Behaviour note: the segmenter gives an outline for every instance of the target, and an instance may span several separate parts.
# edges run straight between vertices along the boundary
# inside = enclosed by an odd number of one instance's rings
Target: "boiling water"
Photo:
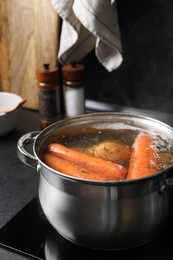
[[[94,146],[101,143],[106,142],[116,142],[121,144],[131,149],[134,142],[136,136],[141,133],[141,128],[129,127],[124,130],[122,125],[116,126],[116,129],[110,129],[110,126],[101,124],[102,127],[96,126],[89,128],[76,129],[72,131],[61,131],[50,138],[49,143],[56,142],[79,151],[86,153]],[[151,133],[143,129],[142,132],[147,133],[153,136],[156,147],[158,152],[158,163],[161,170],[169,166],[173,163],[173,143],[167,140],[160,135]],[[129,158],[125,161],[121,162],[121,164],[128,168],[129,164]],[[117,161],[111,161],[117,163]]]

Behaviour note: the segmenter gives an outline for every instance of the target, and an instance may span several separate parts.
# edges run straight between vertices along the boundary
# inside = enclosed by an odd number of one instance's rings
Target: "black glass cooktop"
[[[46,219],[40,206],[38,198],[35,198],[27,205],[3,227],[0,230],[0,246],[27,256],[32,259],[49,260],[64,260],[68,259],[85,260],[91,259],[108,260],[117,260],[126,258],[136,260],[166,260],[173,259],[173,238],[172,240],[173,232],[173,188],[169,190],[170,196],[172,203],[172,207],[170,204],[170,217],[166,226],[160,235],[152,241],[142,246],[133,249],[114,251],[107,251],[84,248],[68,241],[56,232]],[[157,119],[161,120],[173,126],[173,116],[165,113],[152,113],[144,111],[139,113],[152,116]],[[98,111],[103,110],[104,104],[101,104],[101,108],[96,104],[87,104],[90,108],[89,112]],[[114,107],[108,107],[108,111],[115,111],[128,112],[125,110],[119,110]],[[133,112],[137,111],[130,111]]]
[[[0,245],[8,249],[31,257],[31,259],[52,260],[64,260],[68,259],[85,260],[92,259],[109,260],[122,259],[127,258],[141,260],[156,260],[163,259],[165,260],[173,258],[172,241],[173,228],[172,213],[166,227],[160,235],[152,241],[144,245],[132,249],[115,251],[104,251],[85,248],[74,244],[64,238],[53,229],[46,219],[41,209],[38,198],[35,198],[25,207],[0,230]],[[170,195],[173,199],[173,190]]]

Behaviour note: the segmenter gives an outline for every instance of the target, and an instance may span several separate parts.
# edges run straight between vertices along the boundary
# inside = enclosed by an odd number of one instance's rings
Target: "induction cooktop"
[[[27,205],[0,230],[0,246],[4,247],[9,250],[28,256],[32,259],[49,260],[59,260],[74,259],[78,260],[92,259],[108,260],[126,258],[142,260],[167,259],[172,259],[173,257],[172,245],[173,223],[172,219],[173,213],[171,215],[166,226],[163,231],[158,237],[144,245],[131,249],[108,251],[85,248],[75,244],[62,237],[49,223],[46,219],[43,213],[37,197],[36,197]],[[170,189],[170,197],[173,198],[173,191]]]
[[[38,197],[36,197],[32,200],[16,215],[4,226],[0,230],[0,246],[26,256],[30,259],[51,260],[64,260],[68,259],[85,260],[91,259],[108,260],[112,260],[128,258],[135,260],[163,260],[173,259],[173,252],[172,247],[173,243],[172,235],[173,237],[173,187],[169,189],[170,201],[172,201],[172,207],[170,203],[170,216],[166,225],[160,235],[153,240],[145,244],[132,249],[118,250],[111,251],[97,250],[82,247],[71,242],[62,237],[48,222],[41,208]],[[155,113],[148,111],[140,111],[132,109],[131,110],[124,108],[120,110],[115,107],[108,107],[104,104],[96,103],[92,104],[91,100],[87,105],[89,107],[88,112],[93,112],[102,110],[107,111],[133,112],[138,113],[156,118],[173,125],[173,116],[165,113]]]

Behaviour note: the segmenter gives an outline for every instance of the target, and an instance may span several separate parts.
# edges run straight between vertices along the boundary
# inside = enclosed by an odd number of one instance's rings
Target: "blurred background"
[[[116,70],[109,72],[100,64],[95,55],[94,50],[87,55],[81,62],[86,65],[86,98],[119,105],[167,112],[172,113],[173,109],[173,6],[173,1],[169,0],[117,0],[117,7],[123,52],[123,62]],[[11,91],[18,94],[27,99],[26,107],[34,109],[38,109],[37,91],[35,73],[36,69],[46,62],[51,64],[51,66],[56,66],[61,21],[50,0],[24,0],[20,1],[16,0],[4,0],[0,2],[0,91]]]

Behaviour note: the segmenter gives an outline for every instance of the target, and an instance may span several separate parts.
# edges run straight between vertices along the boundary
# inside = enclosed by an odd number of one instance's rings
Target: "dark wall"
[[[119,68],[109,73],[98,61],[95,56],[94,52],[90,53],[85,59],[86,69],[86,97],[90,99],[94,99],[119,105],[124,105],[173,113],[173,0],[119,0],[118,2],[118,12],[121,35],[123,50],[123,61]]]

